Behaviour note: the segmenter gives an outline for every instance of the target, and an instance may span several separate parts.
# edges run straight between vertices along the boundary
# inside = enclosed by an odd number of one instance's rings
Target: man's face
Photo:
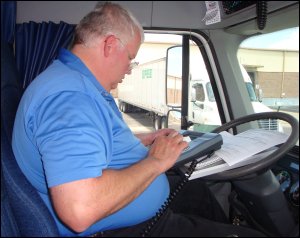
[[[126,74],[131,74],[132,69],[138,64],[138,63],[133,60],[136,56],[140,47],[140,39],[141,41],[139,34],[136,34],[134,38],[128,43],[127,44],[123,43],[122,39],[115,37],[116,41],[118,41],[119,47],[117,51],[117,56],[118,58],[114,66],[114,72],[112,72],[114,76],[111,84],[112,88],[113,89],[117,87],[118,83],[122,83],[123,80]]]

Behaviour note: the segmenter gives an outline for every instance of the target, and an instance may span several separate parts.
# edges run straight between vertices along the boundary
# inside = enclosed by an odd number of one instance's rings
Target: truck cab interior
[[[271,112],[255,113],[244,82],[237,53],[241,43],[248,38],[299,27],[299,1],[147,1],[124,1],[119,3],[129,9],[141,23],[146,33],[180,35],[182,50],[180,58],[181,67],[180,126],[183,131],[194,128],[188,118],[189,108],[190,57],[190,40],[197,47],[202,56],[215,98],[221,125],[209,131],[217,133],[227,131],[237,134],[253,127],[252,121],[263,120],[279,120],[284,125],[289,124],[288,139],[273,152],[257,163],[203,177],[215,195],[228,217],[228,221],[236,225],[245,225],[261,231],[267,236],[299,237],[299,102],[295,113],[291,115],[276,108]],[[12,130],[16,111],[22,94],[31,81],[49,65],[56,56],[60,47],[67,47],[71,40],[75,24],[96,5],[97,1],[1,1],[1,8],[1,212],[1,237],[51,237],[60,236],[52,216],[34,188],[21,171],[14,157],[11,145]],[[296,80],[299,89],[299,67]],[[296,63],[299,65],[299,56]]]

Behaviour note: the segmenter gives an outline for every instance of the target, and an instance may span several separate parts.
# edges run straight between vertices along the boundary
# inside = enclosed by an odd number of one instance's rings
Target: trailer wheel
[[[126,103],[122,103],[124,104],[123,107],[123,112],[126,113],[128,112],[128,104]]]
[[[125,103],[126,102],[121,102],[120,106],[119,107],[121,112],[125,113],[129,112],[129,104]]]
[[[162,119],[162,117],[158,115],[155,115],[154,118],[154,126],[155,130],[157,130],[161,129],[162,125],[161,121]]]
[[[120,110],[121,112],[125,112],[125,103],[123,102],[121,102],[120,106]]]
[[[164,117],[161,117],[161,128],[168,128],[168,121],[166,116],[162,116]]]
[[[119,100],[119,109],[122,113],[123,111],[123,102],[120,102]]]

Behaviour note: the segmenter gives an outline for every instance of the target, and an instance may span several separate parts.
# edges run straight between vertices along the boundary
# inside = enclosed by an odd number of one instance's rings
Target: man
[[[19,166],[29,180],[37,190],[53,216],[62,236],[72,236],[76,235],[139,236],[149,219],[153,217],[169,196],[169,184],[165,172],[171,168],[187,144],[179,133],[169,128],[148,134],[133,135],[123,119],[110,93],[121,82],[125,75],[131,73],[133,61],[144,38],[143,29],[133,16],[117,4],[107,3],[98,6],[83,18],[76,28],[74,40],[70,51],[62,49],[57,59],[31,83],[22,97],[16,117],[13,135],[13,149]],[[169,209],[153,230],[152,236],[171,234],[169,229],[179,223],[186,227],[181,235],[188,235],[187,231],[194,229],[194,234],[203,235],[214,235],[204,230],[209,229],[216,231],[214,227],[220,224],[207,222],[198,219],[196,223],[190,223],[190,218],[173,214]],[[222,225],[227,232],[221,234],[232,234],[232,226]],[[170,221],[169,226],[166,221]]]

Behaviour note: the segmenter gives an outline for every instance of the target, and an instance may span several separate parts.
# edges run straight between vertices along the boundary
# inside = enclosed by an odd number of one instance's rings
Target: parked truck
[[[126,113],[137,109],[147,111],[153,119],[153,125],[155,129],[167,128],[169,115],[171,109],[173,117],[180,119],[181,91],[181,78],[173,75],[167,75],[166,66],[166,56],[159,59],[142,64],[133,70],[131,75],[127,75],[118,89],[118,95],[119,107],[121,111]],[[212,130],[221,124],[219,114],[210,82],[208,78],[193,78],[192,75],[189,84],[189,107],[188,120],[189,124],[194,126],[194,130],[203,131],[203,132]],[[272,110],[260,102],[259,102],[256,96],[252,82],[244,67],[240,65],[247,90],[255,112],[263,112]],[[278,130],[278,120],[269,120],[265,121],[261,120],[258,125],[269,130]]]
[[[210,80],[204,79],[190,79],[189,100],[189,111],[188,117],[189,121],[193,122],[194,126],[194,130],[198,130],[200,131],[207,132],[211,131],[219,125],[221,125],[220,117],[218,115],[218,111]],[[244,67],[240,63],[240,66],[245,85],[248,93],[255,113],[272,111],[273,110],[261,103],[257,97],[254,89],[253,84],[247,72]],[[259,127],[264,128],[270,130],[277,130],[282,131],[282,128],[276,119],[269,119],[267,120],[259,120]],[[260,93],[259,93],[261,98],[261,91]]]

